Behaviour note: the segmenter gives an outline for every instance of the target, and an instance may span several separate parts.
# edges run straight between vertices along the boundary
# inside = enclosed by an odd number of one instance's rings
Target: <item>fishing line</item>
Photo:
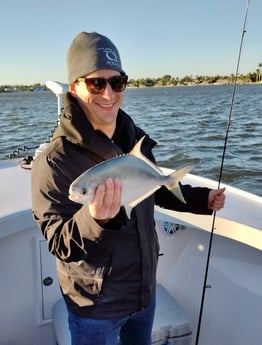
[[[222,179],[224,163],[227,146],[228,139],[229,135],[229,131],[231,123],[232,114],[234,103],[236,91],[237,82],[238,78],[240,61],[241,58],[243,42],[246,31],[246,23],[248,15],[249,4],[249,0],[247,1],[244,20],[241,38],[236,70],[233,85],[232,95],[231,100],[226,130],[224,142],[223,151],[220,168],[218,183],[218,189],[220,188],[221,180]],[[212,247],[216,216],[216,212],[214,210],[213,217],[212,226],[209,243],[208,250],[206,266],[203,285],[200,309],[198,322],[195,345],[198,345],[199,341],[200,332],[202,319],[203,311],[205,296],[206,289],[211,287],[207,285],[207,280]]]

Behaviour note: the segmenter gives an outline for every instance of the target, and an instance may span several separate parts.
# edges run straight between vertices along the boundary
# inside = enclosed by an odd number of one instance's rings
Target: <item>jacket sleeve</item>
[[[159,206],[167,209],[184,212],[188,212],[198,214],[212,214],[212,210],[208,209],[208,197],[210,190],[209,188],[201,187],[193,187],[189,185],[184,185],[180,184],[180,187],[185,200],[186,204],[182,202],[174,196],[172,192],[165,187],[161,187],[155,194],[155,203]]]
[[[49,251],[59,259],[67,262],[83,260],[88,256],[97,255],[100,251],[109,255],[113,247],[118,235],[118,231],[101,227],[91,216],[87,205],[81,205],[73,202],[68,199],[68,191],[70,180],[65,172],[57,165],[50,161],[43,155],[35,160],[32,167],[32,176],[31,180],[32,186],[32,206],[33,218],[48,242]]]

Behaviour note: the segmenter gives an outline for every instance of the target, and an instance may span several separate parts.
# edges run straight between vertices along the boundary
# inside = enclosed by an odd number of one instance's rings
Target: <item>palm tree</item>
[[[257,74],[257,82],[261,82],[261,72],[260,68],[262,67],[262,63],[260,62],[258,65],[258,69],[256,70]]]

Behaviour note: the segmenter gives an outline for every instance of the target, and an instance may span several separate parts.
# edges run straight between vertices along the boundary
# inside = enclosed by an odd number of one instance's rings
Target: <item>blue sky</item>
[[[230,74],[235,72],[247,0],[163,0],[159,1],[145,0],[31,0],[1,0],[0,13],[0,85],[9,84],[22,84],[43,83],[47,80],[67,81],[66,64],[66,52],[69,45],[79,31],[97,31],[109,37],[116,45],[120,52],[123,67],[130,78],[160,77],[167,74],[177,77],[203,75]],[[247,24],[239,72],[244,74],[255,71],[262,60],[262,0],[250,0]]]

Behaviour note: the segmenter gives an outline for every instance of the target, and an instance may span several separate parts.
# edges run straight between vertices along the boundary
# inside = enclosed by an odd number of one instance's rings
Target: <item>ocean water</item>
[[[122,107],[158,144],[154,150],[158,165],[163,167],[174,168],[191,163],[195,164],[191,173],[213,179],[218,181],[232,96],[233,85],[215,86],[168,87],[156,88],[127,89]],[[237,85],[231,120],[221,182],[225,183],[262,196],[262,85]],[[0,159],[8,159],[9,155],[13,152],[23,156],[33,152],[38,145],[48,140],[56,123],[57,117],[57,99],[51,92],[47,91],[29,92],[0,93],[0,122],[1,128]]]

